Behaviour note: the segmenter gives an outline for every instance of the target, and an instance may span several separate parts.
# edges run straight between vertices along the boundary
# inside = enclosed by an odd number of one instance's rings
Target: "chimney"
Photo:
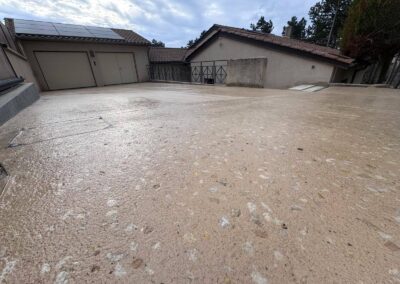
[[[287,37],[291,38],[292,36],[292,26],[284,26],[283,36],[286,37]]]

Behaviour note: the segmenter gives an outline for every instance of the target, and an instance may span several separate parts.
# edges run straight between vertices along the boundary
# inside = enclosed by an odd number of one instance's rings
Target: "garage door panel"
[[[133,54],[127,53],[119,53],[121,54],[116,54],[117,60],[120,70],[122,83],[126,83],[137,82],[137,76],[135,68],[135,62],[134,64]]]
[[[105,85],[118,84],[122,83],[119,69],[115,54],[113,53],[97,53],[97,61],[103,81],[104,86]]]
[[[133,83],[138,81],[136,71],[133,53],[125,53],[97,52],[96,55],[99,68],[103,81],[103,85],[109,85],[127,83]]]
[[[34,52],[44,77],[50,90],[77,88],[86,87],[94,87],[96,84],[90,64],[88,56],[86,52],[54,52],[48,51],[44,52]]]

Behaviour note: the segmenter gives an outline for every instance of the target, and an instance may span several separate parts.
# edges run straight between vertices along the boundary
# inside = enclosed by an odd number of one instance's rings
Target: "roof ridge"
[[[244,31],[255,34],[265,36],[276,37],[274,38],[289,40],[293,42],[297,42],[302,44],[306,44],[310,46],[314,46],[320,49],[324,49],[328,51],[334,51],[339,52],[339,50],[331,47],[328,47],[315,44],[304,40],[287,37],[282,36],[270,33],[264,33],[260,31],[255,31],[248,29],[229,26],[217,24],[214,25],[224,28],[237,30],[241,31]],[[346,57],[345,55],[341,55],[342,57]]]
[[[198,49],[202,48],[205,42],[217,36],[221,33],[225,33],[227,35],[240,37],[270,45],[278,47],[282,49],[287,49],[296,50],[305,54],[311,55],[335,63],[335,64],[349,66],[354,63],[354,58],[349,57],[341,54],[339,49],[335,49],[330,47],[322,46],[302,40],[285,37],[273,34],[269,34],[258,31],[249,30],[244,28],[240,28],[222,25],[218,24],[214,24],[200,39],[193,47],[189,49],[186,58],[189,59],[195,54]]]

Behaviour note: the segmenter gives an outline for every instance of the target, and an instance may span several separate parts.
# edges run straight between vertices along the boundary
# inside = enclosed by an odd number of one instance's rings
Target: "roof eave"
[[[53,41],[60,42],[88,42],[92,43],[111,44],[127,45],[138,46],[149,46],[151,45],[150,41],[149,43],[130,42],[125,40],[112,40],[108,39],[92,38],[76,38],[56,37],[36,36],[21,34],[16,34],[16,38],[22,41],[26,40],[31,41]]]
[[[338,60],[302,50],[291,47],[276,44],[269,42],[262,41],[243,36],[238,35],[223,31],[219,31],[216,33],[205,42],[201,43],[199,40],[199,44],[185,59],[190,61],[193,56],[210,44],[214,40],[219,36],[224,36],[229,38],[238,39],[247,42],[251,42],[265,47],[266,46],[292,53],[295,52],[302,55],[327,62],[337,67],[343,68],[347,69],[353,67],[355,63],[354,60],[351,63]],[[209,31],[218,26],[219,25],[214,25]]]

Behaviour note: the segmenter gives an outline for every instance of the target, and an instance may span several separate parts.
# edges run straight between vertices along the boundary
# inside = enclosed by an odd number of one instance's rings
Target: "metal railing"
[[[201,61],[197,62],[191,62],[191,81],[193,82],[207,84],[225,84],[227,73],[227,61]]]
[[[187,64],[175,64],[161,63],[163,64],[151,63],[149,69],[150,79],[154,81],[169,81],[186,82],[190,82],[190,66]]]
[[[20,77],[19,78],[15,78],[0,80],[0,96],[2,91],[9,89],[23,82],[24,80],[24,78]]]

